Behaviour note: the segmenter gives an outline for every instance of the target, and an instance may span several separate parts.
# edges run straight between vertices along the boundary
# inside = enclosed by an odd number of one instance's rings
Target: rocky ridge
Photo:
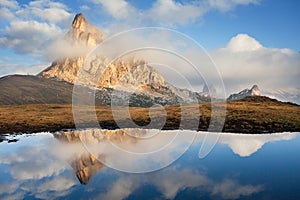
[[[148,65],[146,61],[134,58],[119,59],[110,64],[103,69],[102,68],[105,58],[95,56],[91,62],[95,66],[96,70],[101,70],[101,77],[93,77],[93,73],[87,74],[80,83],[81,85],[88,86],[95,85],[91,79],[95,78],[97,81],[98,90],[109,90],[111,89],[124,92],[134,93],[134,95],[147,96],[154,101],[150,104],[164,102],[163,105],[169,105],[181,103],[189,103],[203,101],[210,101],[208,97],[203,96],[198,93],[183,89],[178,88],[170,84],[152,67]],[[77,14],[74,19],[71,27],[69,31],[66,35],[66,40],[75,47],[78,45],[82,45],[88,49],[92,48],[99,44],[103,41],[103,33],[89,23],[82,14]],[[83,64],[87,55],[83,55],[58,59],[53,62],[50,67],[49,67],[37,75],[57,80],[63,80],[72,84],[74,84],[80,68]],[[123,96],[121,94],[116,96]],[[118,92],[114,92],[115,95]],[[111,97],[106,97],[107,99]]]
[[[234,100],[239,100],[249,96],[260,96],[261,94],[260,90],[257,85],[253,85],[251,89],[248,89],[248,88],[241,91],[239,93],[233,94],[230,95],[227,100],[229,101]]]

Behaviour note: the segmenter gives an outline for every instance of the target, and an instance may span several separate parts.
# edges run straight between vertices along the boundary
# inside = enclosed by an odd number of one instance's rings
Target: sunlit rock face
[[[101,69],[102,58],[97,57],[92,63],[97,63],[96,70],[101,70],[102,72],[100,79],[97,85],[100,87],[114,88],[118,85],[126,87],[131,86],[141,90],[151,90],[150,85],[154,87],[154,89],[160,89],[168,86],[164,78],[144,61],[135,59],[126,59],[118,60],[106,67],[106,64],[104,70]],[[90,50],[99,44],[103,41],[103,36],[102,32],[89,23],[82,14],[77,14],[74,19],[72,25],[65,38],[75,49],[81,47]],[[82,55],[72,57],[72,56],[54,61],[49,68],[39,74],[45,77],[61,79],[74,84],[79,68],[83,65],[87,52],[82,52]],[[89,83],[80,82],[84,85],[89,85]],[[93,77],[93,74],[89,75]]]
[[[154,103],[156,98],[162,98],[166,101],[160,100],[158,102],[164,105],[169,104],[169,105],[176,104],[183,102],[188,103],[202,101],[209,101],[209,98],[202,96],[198,93],[183,89],[178,88],[168,83],[161,74],[148,64],[146,61],[132,57],[123,57],[116,60],[111,63],[107,63],[108,58],[104,57],[101,55],[91,55],[87,58],[88,53],[94,48],[102,42],[104,37],[102,32],[89,23],[82,14],[77,14],[74,19],[70,29],[66,35],[64,40],[69,48],[70,53],[64,52],[46,69],[38,75],[41,76],[57,80],[63,80],[68,82],[74,84],[77,77],[80,76],[76,83],[82,85],[100,89],[105,89],[105,88],[123,91],[128,91],[149,96],[154,105]],[[61,46],[64,44],[60,44],[57,46]],[[84,70],[78,70],[82,68]],[[143,106],[145,103],[141,103]]]
[[[101,31],[100,31],[89,23],[86,20],[83,14],[82,15],[81,13],[76,15],[72,23],[72,25],[68,33],[67,34],[66,39],[75,44],[78,43],[83,43],[87,46],[90,47],[94,47],[103,41],[103,35]]]
[[[79,69],[83,64],[85,58],[85,54],[90,50],[103,41],[103,36],[102,32],[87,22],[83,14],[77,14],[74,19],[72,23],[71,27],[65,37],[67,44],[74,48],[74,51],[79,51],[72,53],[77,56],[71,56],[64,58],[60,58],[56,60],[52,63],[50,67],[40,73],[41,76],[63,80],[72,83],[74,83],[77,73]],[[76,55],[80,53],[82,55]]]
[[[231,94],[228,98],[228,100],[237,100],[242,99],[248,96],[260,96],[261,94],[260,90],[257,85],[253,85],[251,89],[245,89],[240,92],[236,94]]]

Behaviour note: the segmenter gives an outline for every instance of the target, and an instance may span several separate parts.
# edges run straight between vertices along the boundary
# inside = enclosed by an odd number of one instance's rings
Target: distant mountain
[[[206,83],[203,87],[202,93],[201,91],[200,94],[201,95],[205,97],[215,97],[216,93],[216,88],[212,85],[208,86]]]
[[[249,96],[260,96],[261,94],[260,90],[257,85],[253,85],[251,89],[245,89],[240,92],[236,94],[232,94],[226,99],[229,101],[233,100],[237,100],[242,99]]]

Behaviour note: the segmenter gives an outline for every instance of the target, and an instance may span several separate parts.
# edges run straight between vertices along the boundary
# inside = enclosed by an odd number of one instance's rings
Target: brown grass
[[[115,107],[117,114],[113,118],[111,108],[107,106],[97,106],[96,110],[98,121],[102,128],[135,127],[138,125],[142,127],[152,128],[177,129],[207,130],[209,126],[211,117],[211,103],[202,103],[200,104],[180,106],[165,106],[165,110],[159,107],[150,108],[150,116],[149,113],[149,108],[137,107],[129,107],[130,116],[126,115],[128,109],[124,107]],[[290,131],[300,131],[300,106],[281,102],[261,99],[260,101],[246,100],[234,101],[227,103],[225,124],[219,124],[219,127],[223,127],[223,132],[260,133],[264,133]],[[46,105],[31,105],[9,106],[0,106],[0,133],[27,132],[53,131],[75,127],[72,112],[72,105],[56,105],[48,104]],[[83,127],[93,127],[95,123],[89,121],[94,112],[94,107],[79,106],[79,110],[80,116],[77,122]],[[223,105],[219,103],[218,108],[214,116],[221,117],[222,114],[221,109]],[[217,127],[218,121],[210,126],[211,130]]]

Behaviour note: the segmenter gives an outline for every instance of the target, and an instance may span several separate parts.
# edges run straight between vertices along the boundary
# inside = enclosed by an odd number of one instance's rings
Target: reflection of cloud
[[[290,140],[294,138],[299,134],[295,133],[286,133],[264,134],[230,134],[224,133],[223,135],[222,133],[220,138],[219,143],[226,144],[232,149],[232,151],[240,156],[244,157],[245,156],[249,156],[254,153],[258,151],[263,145],[269,142],[276,141],[286,140]]]
[[[8,172],[12,179],[5,179],[0,180],[1,187],[0,190],[0,197],[6,199],[23,199],[25,194],[29,192],[36,198],[45,199],[53,199],[68,194],[73,185],[77,183],[75,176],[69,173],[64,173],[69,167],[68,163],[63,160],[59,156],[63,151],[58,152],[51,150],[56,149],[57,143],[53,142],[53,139],[48,137],[44,138],[44,134],[39,136],[33,136],[19,141],[16,145],[20,146],[11,153],[7,153],[0,156],[0,164],[4,164],[9,165]],[[27,140],[24,144],[22,141]]]
[[[112,184],[110,188],[106,193],[102,194],[99,195],[97,199],[109,200],[112,199],[123,199],[127,197],[136,189],[139,184],[137,182],[130,178],[120,178]]]
[[[64,161],[59,161],[50,153],[48,148],[44,146],[36,146],[34,147],[26,147],[22,148],[17,152],[13,154],[9,155],[5,158],[0,158],[0,163],[8,164],[11,166],[10,170],[10,174],[16,179],[20,180],[33,179],[39,179],[45,177],[49,177],[58,174],[64,170],[67,166]]]
[[[112,182],[107,184],[107,188],[109,188],[106,193],[103,193],[98,196],[99,199],[125,199],[136,190],[145,185],[151,185],[155,187],[161,194],[163,199],[174,199],[182,191],[187,188],[194,189],[198,189],[202,192],[206,193],[210,196],[225,199],[236,199],[242,196],[250,196],[254,194],[263,190],[263,187],[260,185],[243,185],[235,180],[227,179],[220,182],[213,180],[206,176],[201,174],[199,171],[188,168],[181,169],[174,167],[169,167],[161,171],[149,174],[137,176],[131,175],[123,177],[123,176]]]
[[[42,192],[46,192],[50,190],[51,191],[55,191],[57,192],[66,190],[70,188],[77,183],[73,180],[68,179],[65,177],[58,177],[42,184],[37,187],[38,191]]]
[[[250,185],[241,185],[237,182],[229,179],[226,179],[221,182],[221,183],[214,185],[212,192],[212,195],[216,195],[220,196],[224,199],[237,199],[241,197],[242,196],[249,196],[253,194],[263,190],[263,187],[260,185],[256,186]]]
[[[13,180],[9,179],[0,179],[0,198],[7,196],[11,199],[21,199],[30,193],[36,198],[45,199],[61,198],[70,195],[73,189],[81,189],[84,191],[93,191],[89,195],[96,195],[101,199],[124,199],[128,197],[146,186],[153,186],[158,194],[154,194],[161,198],[168,199],[174,199],[183,192],[193,191],[193,195],[202,194],[218,199],[237,199],[246,196],[250,196],[264,190],[264,186],[259,184],[245,183],[244,179],[242,184],[236,179],[224,178],[226,171],[215,178],[210,177],[204,173],[205,168],[199,169],[199,165],[193,166],[193,161],[184,162],[176,162],[174,165],[155,172],[143,174],[132,174],[120,173],[109,169],[103,170],[95,178],[91,184],[86,185],[83,189],[76,187],[76,178],[72,172],[66,170],[70,165],[65,161],[82,152],[83,146],[79,144],[74,144],[80,140],[69,141],[73,144],[63,143],[58,144],[58,141],[51,138],[35,141],[33,137],[29,137],[30,144],[22,145],[22,139],[17,144],[21,145],[17,149],[13,149],[14,153],[10,153],[3,155],[0,154],[0,163],[9,165],[7,169],[9,174]],[[223,133],[220,138],[219,143],[228,145],[235,153],[241,156],[248,156],[262,147],[265,143],[273,141],[288,140],[292,139],[298,135],[297,133],[285,133],[258,135],[251,135],[233,134]],[[204,132],[198,134],[200,137],[197,145],[203,140]],[[88,137],[94,134],[85,135],[92,143],[96,138]],[[123,162],[129,162],[126,158],[115,156]],[[159,134],[175,134],[171,131],[164,131]],[[133,145],[137,144],[140,142],[131,140],[129,144]],[[154,146],[145,147],[146,148],[152,149]],[[183,131],[185,134],[192,131]],[[131,134],[139,135],[137,132]],[[137,147],[141,149],[143,145]],[[176,148],[171,150],[176,152]],[[32,169],[29,168],[31,162]],[[143,134],[145,130],[141,130]],[[38,162],[39,158],[42,162]]]
[[[162,193],[163,193],[165,197],[169,199],[173,199],[179,191],[185,188],[206,187],[212,184],[212,182],[209,178],[205,176],[200,174],[198,171],[189,169],[184,169],[180,170],[175,168],[171,168],[171,170],[167,170],[162,173],[159,173],[154,176],[153,180],[149,180],[154,183],[153,184],[157,186]]]
[[[68,137],[80,137],[84,144],[91,154],[96,156],[105,165],[118,170],[128,172],[139,173],[153,171],[157,170],[169,165],[180,157],[187,149],[192,142],[197,132],[175,130],[177,131],[164,131],[160,134],[156,134],[158,130],[152,129],[147,130],[141,129],[128,129],[108,130],[90,129],[92,130],[74,131],[67,132]],[[153,136],[146,139],[144,138],[146,133]],[[135,135],[137,138],[131,136]]]

